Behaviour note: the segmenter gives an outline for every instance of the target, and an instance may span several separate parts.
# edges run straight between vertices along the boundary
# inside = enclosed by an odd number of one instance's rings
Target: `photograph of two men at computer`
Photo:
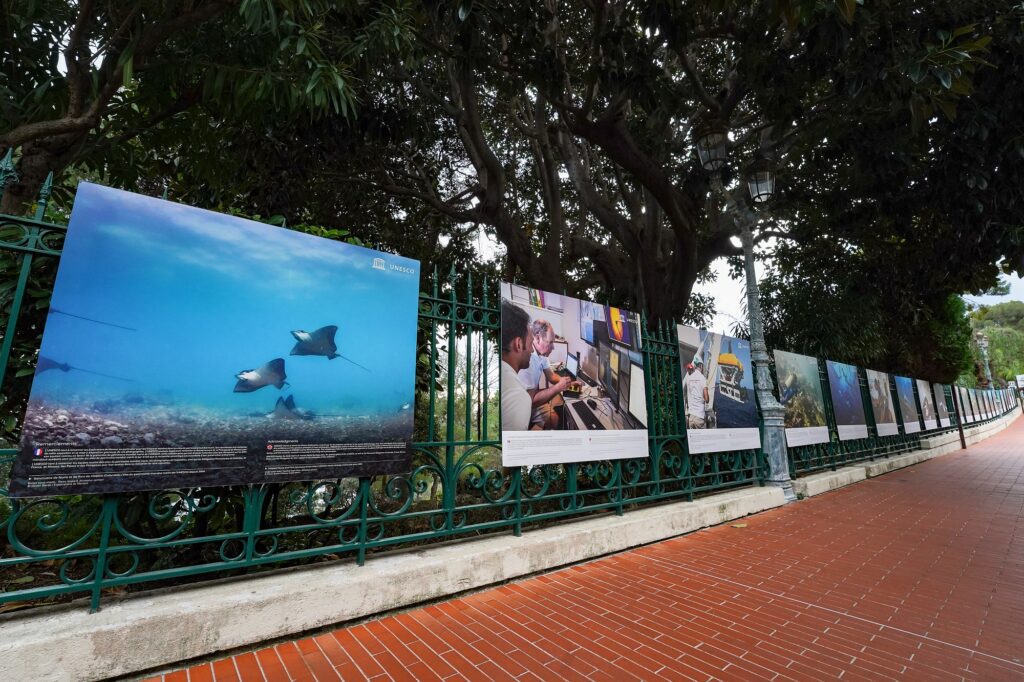
[[[502,284],[501,325],[501,407],[503,431],[605,431],[646,430],[647,400],[637,315],[621,309],[516,285]]]

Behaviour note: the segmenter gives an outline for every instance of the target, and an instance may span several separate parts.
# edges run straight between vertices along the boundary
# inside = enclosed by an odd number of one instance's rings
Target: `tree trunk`
[[[69,150],[77,139],[68,139],[68,135],[25,143],[21,149],[22,155],[17,165],[18,179],[7,184],[0,202],[0,213],[12,215],[24,215],[30,211],[47,176],[52,171],[56,177],[64,171],[70,161],[71,155]]]

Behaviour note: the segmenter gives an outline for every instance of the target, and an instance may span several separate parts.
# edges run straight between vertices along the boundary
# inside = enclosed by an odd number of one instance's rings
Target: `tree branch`
[[[648,189],[662,208],[672,228],[681,236],[686,233],[691,239],[697,223],[698,209],[693,199],[685,195],[676,188],[662,167],[648,155],[640,150],[619,119],[609,119],[607,115],[597,122],[570,116],[566,119],[571,130],[591,142],[601,147],[610,158],[633,176],[643,186]]]
[[[93,0],[81,0],[75,22],[70,32],[67,44],[63,53],[67,71],[68,95],[69,95],[68,116],[77,117],[81,115],[84,101],[84,92],[88,85],[88,78],[85,70],[82,65],[83,51],[86,55],[85,64],[89,63],[87,41],[84,37],[86,26],[89,21],[92,9]]]
[[[41,138],[70,133],[83,133],[97,126],[107,106],[122,84],[124,64],[118,63],[130,42],[114,48],[107,54],[98,70],[99,84],[97,95],[81,115],[74,115],[70,107],[67,114],[61,118],[24,124],[17,127],[0,136],[0,145],[16,147]],[[142,64],[146,57],[173,34],[213,19],[238,0],[226,0],[222,2],[212,2],[191,11],[184,12],[158,23],[142,34],[135,47],[132,58]],[[79,41],[83,39],[75,35],[74,40]],[[75,106],[84,107],[84,101]]]
[[[589,172],[581,161],[574,141],[563,130],[559,130],[559,142],[569,175],[584,206],[614,238],[629,251],[634,252],[640,247],[630,228],[629,221],[616,211],[612,205],[597,191]]]
[[[696,72],[692,59],[692,55],[688,50],[680,54],[680,62],[689,79],[691,80],[700,100],[707,108],[716,113],[720,111],[721,106],[719,102],[712,97],[707,91],[701,79]]]
[[[554,158],[551,141],[547,131],[548,119],[547,113],[548,105],[542,93],[537,98],[533,120],[534,137],[528,138],[535,157],[535,165],[541,181],[542,196],[548,213],[550,228],[547,242],[544,246],[542,259],[546,268],[558,269],[560,265],[560,258],[563,235],[565,231],[565,219],[561,196],[557,164]]]

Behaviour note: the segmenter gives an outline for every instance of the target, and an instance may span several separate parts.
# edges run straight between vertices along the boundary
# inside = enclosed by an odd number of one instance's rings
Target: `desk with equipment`
[[[534,416],[529,430],[509,430],[502,424],[502,460],[504,467],[648,457],[646,393],[638,318],[628,311],[571,297],[502,283],[502,298],[524,311],[533,325],[539,320],[550,322],[555,338],[548,344],[538,331],[533,331],[533,354],[547,359],[547,370],[535,379],[536,371],[528,377],[520,374],[519,379],[537,402],[533,404]],[[523,358],[516,356],[511,359],[521,365]],[[510,353],[521,353],[517,344]],[[507,336],[503,315],[503,338]]]
[[[581,367],[577,354],[570,354],[564,367],[557,370],[557,374],[568,377],[574,381],[571,387],[562,393],[564,416],[561,428],[569,430],[617,430],[646,428],[646,391],[643,367],[631,359],[630,354],[625,348],[617,348],[604,341],[599,341],[597,345],[597,356],[596,379],[588,375]]]

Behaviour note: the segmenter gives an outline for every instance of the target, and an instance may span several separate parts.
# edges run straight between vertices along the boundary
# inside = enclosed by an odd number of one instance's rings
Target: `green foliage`
[[[135,3],[77,3],[64,0],[10,0],[0,18],[0,39],[7,53],[0,67],[0,151],[16,149],[21,180],[4,199],[7,212],[18,211],[33,197],[47,171],[61,173],[72,164],[83,170],[123,175],[148,157],[151,144],[138,148],[125,143],[170,130],[180,139],[202,138],[201,125],[214,126],[222,136],[232,124],[288,115],[307,122],[328,116],[352,118],[359,98],[353,86],[367,65],[387,53],[403,49],[413,31],[408,4],[400,0],[368,6],[356,0],[341,3],[324,0],[247,0],[241,4],[207,0],[180,6],[154,0]],[[213,119],[195,115],[198,109]]]
[[[989,306],[981,306],[971,312],[971,322],[979,331],[989,327],[1009,327],[1024,332],[1024,302],[1018,301],[1009,301]]]
[[[996,284],[984,291],[984,295],[993,296],[1007,296],[1010,292],[1010,282],[1005,279],[1000,279],[1000,281]]]
[[[989,340],[988,356],[993,379],[997,382],[1005,382],[1015,379],[1017,375],[1024,374],[1024,301],[1008,301],[997,305],[979,307],[970,314],[971,327],[975,333],[981,333]],[[982,381],[984,376],[983,356],[979,347],[975,344],[971,346],[972,356],[971,371],[963,377],[970,386]]]
[[[971,330],[963,300],[954,294],[915,289],[915,273],[905,268],[898,254],[879,249],[842,253],[844,244],[820,242],[815,249],[794,249],[780,246],[761,286],[766,336],[769,347],[789,350],[884,371],[897,372],[935,381],[949,382],[971,365]],[[844,262],[844,268],[834,267],[840,257]]]
[[[27,400],[49,307],[50,296],[56,273],[57,259],[50,257],[35,257],[27,282],[17,329],[13,344],[7,371],[0,394],[0,447],[16,447],[20,434],[21,419],[25,412]],[[8,312],[16,295],[22,264],[22,256],[12,251],[0,250],[0,311]]]
[[[1021,98],[1006,95],[1024,91],[1023,7],[971,2],[931,4],[927,13],[902,14],[879,7],[857,12],[855,29],[867,32],[844,52],[841,65],[851,97],[843,100],[843,109],[817,122],[817,138],[798,142],[790,156],[771,215],[783,236],[773,250],[774,261],[766,283],[766,311],[776,347],[800,349],[945,382],[971,368],[969,331],[958,295],[984,291],[998,284],[1001,274],[1024,268],[1024,159],[1019,122],[1024,114]],[[886,34],[902,66],[886,64],[890,56],[861,40]]]
[[[1015,379],[1017,374],[1024,374],[1024,330],[1016,328],[993,327],[985,332],[990,344],[988,352],[990,364],[994,379],[1006,381]]]
[[[921,328],[921,333],[916,346],[911,345],[915,339],[908,336],[907,347],[915,353],[906,365],[911,368],[920,368],[915,376],[941,382],[948,382],[964,368],[969,366],[971,361],[971,328],[967,315],[967,309],[963,299],[959,296],[949,295]]]
[[[134,10],[104,5],[90,22],[79,22],[76,3],[15,1],[0,26],[16,57],[0,66],[0,143],[29,124],[66,120],[75,111],[74,68],[63,72],[55,66],[65,51],[93,77],[83,102],[102,101],[104,82],[118,85],[85,131],[47,135],[21,146],[19,164],[27,183],[48,166],[156,195],[169,186],[173,198],[199,206],[286,217],[291,228],[402,252],[420,260],[645,310],[652,320],[674,318],[700,323],[713,313],[713,303],[691,291],[716,258],[734,256],[745,192],[738,170],[759,150],[776,154],[782,170],[778,195],[754,229],[782,235],[766,290],[766,314],[779,344],[946,377],[962,364],[960,319],[949,308],[952,296],[993,286],[1002,262],[1014,269],[1024,264],[1023,99],[1005,94],[1024,91],[1024,8],[978,0],[934,2],[926,12],[906,3],[833,1],[596,4],[574,0],[540,6],[468,2],[435,4],[249,0],[227,10],[210,1],[188,5],[188,29],[170,31],[158,45],[147,44],[145,33],[173,19],[164,3],[143,2]],[[707,117],[723,118],[731,128],[731,146],[722,181],[734,204],[709,199],[709,177],[694,161],[693,128]],[[944,344],[931,359],[915,334]],[[69,53],[70,36],[79,24],[88,37]],[[480,245],[499,241],[505,253]]]

